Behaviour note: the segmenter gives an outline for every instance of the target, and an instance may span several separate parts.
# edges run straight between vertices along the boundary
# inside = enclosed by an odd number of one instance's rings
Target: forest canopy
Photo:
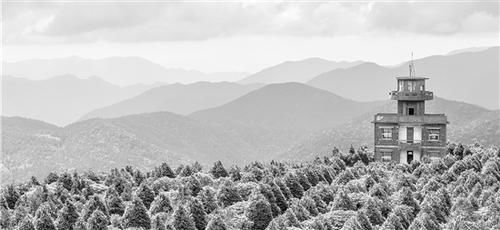
[[[141,171],[130,166],[103,173],[95,171],[51,173],[45,178],[32,178],[28,182],[4,186],[1,191],[0,202],[0,228],[25,230],[75,229],[142,229],[203,230],[246,229],[251,230],[312,229],[316,230],[347,229],[375,230],[380,229],[500,229],[500,150],[496,147],[486,148],[478,145],[464,146],[451,144],[443,158],[438,160],[424,159],[407,164],[374,162],[369,152],[362,148],[344,153],[335,149],[330,156],[318,157],[312,161],[297,163],[273,161],[268,163],[254,162],[243,167],[223,165],[219,160],[206,170],[197,162],[172,168],[166,162],[149,171]]]

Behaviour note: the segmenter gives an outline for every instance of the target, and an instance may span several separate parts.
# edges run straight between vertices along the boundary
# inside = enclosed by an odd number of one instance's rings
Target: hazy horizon
[[[35,58],[48,59],[75,56],[91,59],[114,57],[141,57],[165,67],[200,71],[205,73],[222,72],[242,72],[250,74],[286,61],[295,61],[315,57],[335,61],[366,61],[388,66],[395,65],[408,60],[413,51],[415,59],[433,55],[443,55],[455,50],[473,47],[499,46],[499,21],[498,2],[414,2],[314,2],[310,3],[296,2],[261,2],[248,1],[219,3],[201,2],[148,2],[143,4],[125,3],[101,3],[95,2],[83,4],[76,2],[24,3],[6,2],[3,8],[3,41],[2,62],[12,62]]]

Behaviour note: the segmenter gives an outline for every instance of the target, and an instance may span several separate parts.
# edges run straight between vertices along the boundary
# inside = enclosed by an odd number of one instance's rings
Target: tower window
[[[392,138],[392,129],[390,128],[382,128],[382,139],[385,140],[391,140]]]
[[[414,108],[408,108],[408,115],[414,115]]]
[[[390,162],[392,159],[392,150],[388,150],[385,149],[381,150],[381,158],[382,162]]]
[[[429,140],[432,141],[439,141],[439,129],[429,129]]]

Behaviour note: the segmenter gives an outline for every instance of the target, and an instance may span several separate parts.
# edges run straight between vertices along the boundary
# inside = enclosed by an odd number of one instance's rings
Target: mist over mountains
[[[2,115],[7,116],[19,116],[41,120],[61,126],[74,122],[84,114],[91,110],[111,104],[134,96],[150,88],[158,86],[158,84],[150,85],[138,84],[125,87],[114,85],[97,77],[93,77],[86,79],[82,79],[72,75],[61,75],[44,80],[30,80],[23,78],[8,76],[2,76],[2,104],[3,108]]]
[[[69,74],[84,78],[94,76],[98,76],[109,82],[119,85],[127,85],[141,83],[152,84],[157,82],[170,83],[191,83],[201,81],[236,81],[242,79],[245,75],[245,73],[230,72],[206,73],[194,70],[189,70],[174,68],[167,68],[161,65],[140,57],[111,57],[99,59],[89,59],[73,56],[73,57],[50,59],[34,59],[15,62],[3,62],[4,69],[2,74],[31,79],[43,79],[55,76]]]
[[[456,54],[443,56],[432,56],[415,60],[416,72],[417,76],[424,76],[430,78],[428,82],[427,87],[433,91],[440,97],[476,104],[491,109],[500,109],[500,98],[499,94],[500,90],[499,78],[500,74],[498,63],[500,63],[499,52],[499,47],[493,47],[477,52],[460,52]],[[322,74],[307,82],[309,84],[315,87],[324,89],[335,93],[341,96],[360,101],[382,100],[387,98],[387,93],[395,89],[396,83],[394,78],[398,76],[408,76],[408,63],[404,63],[396,67],[385,67],[372,63],[365,63],[346,69],[337,69]]]
[[[370,122],[376,112],[394,112],[396,108],[395,102],[388,100],[388,91],[396,89],[395,76],[407,75],[406,64],[396,67],[383,67],[373,63],[344,63],[330,71],[318,67],[322,72],[305,83],[312,76],[304,74],[292,75],[294,61],[269,68],[249,77],[244,81],[265,83],[201,82],[188,84],[117,86],[97,78],[82,79],[68,75],[37,81],[14,77],[3,76],[2,159],[2,181],[20,180],[32,175],[45,176],[48,172],[75,169],[83,170],[87,169],[102,170],[130,165],[146,169],[161,161],[177,164],[198,161],[204,165],[219,159],[231,164],[276,159],[299,160],[330,153],[334,146],[345,149],[352,144],[356,146],[364,145],[371,146],[373,139],[373,127]],[[498,67],[492,63],[498,59],[498,47],[472,52],[467,51],[445,56],[435,56],[416,60],[417,74],[422,73],[431,78],[426,90],[434,91],[437,98],[427,103],[427,113],[445,113],[450,121],[448,139],[455,142],[470,143],[478,142],[485,145],[500,144],[500,112],[493,105],[498,99]],[[308,59],[298,63],[301,68],[311,61],[329,65],[328,60]],[[287,74],[291,74],[292,82],[271,84],[265,82],[282,81]],[[474,63],[463,68],[466,62]],[[480,86],[484,86],[484,90],[475,89]],[[449,66],[462,65],[455,68]]]

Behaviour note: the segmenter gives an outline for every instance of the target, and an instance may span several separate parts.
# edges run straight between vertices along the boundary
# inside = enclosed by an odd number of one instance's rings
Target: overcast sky
[[[444,54],[452,50],[470,47],[499,45],[499,1],[481,2],[414,1],[405,3],[368,1],[352,3],[344,2],[288,2],[284,1],[266,2],[253,1],[243,2],[218,1],[214,2],[166,2],[128,3],[68,1],[47,3],[5,3],[2,8],[3,36],[3,61],[15,61],[32,58],[50,58],[72,56],[80,56],[88,58],[99,58],[113,56],[141,56],[168,67],[177,67],[211,72],[216,71],[234,71],[255,72],[262,68],[288,60],[296,60],[311,57],[319,57],[332,60],[366,60],[388,65],[395,64],[408,59],[410,52],[414,50],[416,58],[436,54]]]

